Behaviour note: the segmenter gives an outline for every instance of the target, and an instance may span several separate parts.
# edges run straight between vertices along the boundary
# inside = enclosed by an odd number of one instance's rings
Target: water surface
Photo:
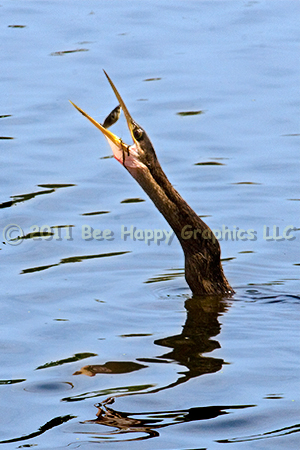
[[[1,285],[1,448],[93,449],[102,445],[120,449],[216,449],[228,444],[240,449],[296,448],[299,426],[298,314],[299,300],[298,204],[299,88],[299,2],[201,2],[110,2],[89,0],[84,2],[26,1],[2,2],[1,53],[1,235],[2,274]],[[121,237],[124,230],[171,230],[139,186],[114,159],[101,133],[72,108],[69,98],[101,122],[117,103],[103,74],[102,67],[110,74],[134,118],[145,128],[151,138],[160,161],[172,183],[215,232],[220,234],[225,273],[236,291],[233,299],[193,300],[184,279],[182,250],[174,237],[169,244]],[[123,117],[112,130],[131,144]],[[108,239],[95,239],[101,235],[96,230],[109,230]],[[240,230],[245,230],[243,239],[236,238]]]

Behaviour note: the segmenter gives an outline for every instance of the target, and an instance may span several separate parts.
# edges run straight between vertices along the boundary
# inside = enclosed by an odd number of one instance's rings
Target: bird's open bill
[[[71,101],[69,102],[83,115],[89,120],[103,133],[107,140],[113,152],[115,158],[121,163],[125,166],[125,156],[130,157],[130,149],[135,150],[134,146],[131,147],[123,142],[122,139],[117,136],[103,126],[85,112],[75,104]],[[104,72],[115,94],[124,113],[128,126],[129,130],[134,141],[133,129],[135,122],[130,115],[126,106],[122,98],[110,78],[104,70]],[[129,164],[133,162],[132,161],[128,161]]]

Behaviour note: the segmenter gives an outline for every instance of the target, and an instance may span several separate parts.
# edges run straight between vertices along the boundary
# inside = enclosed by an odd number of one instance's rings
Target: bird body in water
[[[133,141],[133,145],[127,145],[118,137],[97,122],[80,108],[71,102],[76,109],[93,123],[105,136],[113,152],[114,156],[128,171],[144,190],[167,221],[174,231],[182,247],[185,257],[185,278],[190,288],[195,296],[207,295],[230,296],[234,293],[224,274],[220,257],[221,253],[219,243],[210,229],[183,199],[169,181],[161,167],[151,142],[145,130],[131,117],[123,100],[110,78],[105,72],[107,78],[115,94],[124,113]]]

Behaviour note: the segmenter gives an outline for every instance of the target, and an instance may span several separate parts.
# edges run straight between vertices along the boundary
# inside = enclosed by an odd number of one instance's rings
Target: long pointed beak
[[[105,128],[80,108],[70,100],[69,99],[70,102],[75,108],[101,131],[107,139],[110,145],[113,144],[120,150],[125,150],[127,149],[127,145],[117,136],[110,131]]]
[[[104,69],[103,71],[109,82],[114,92],[123,111],[127,122],[128,127],[134,141],[133,130],[133,126],[134,122],[122,98],[119,93],[114,84]]]

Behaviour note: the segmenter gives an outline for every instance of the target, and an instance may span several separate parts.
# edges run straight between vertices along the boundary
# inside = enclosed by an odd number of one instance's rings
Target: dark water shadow
[[[127,198],[125,199],[120,202],[121,204],[134,203],[145,202],[145,200],[141,198]]]
[[[38,185],[38,187],[46,188],[44,190],[25,194],[15,195],[10,197],[12,200],[0,203],[0,208],[5,208],[10,207],[18,203],[27,201],[32,199],[36,197],[36,196],[54,193],[57,189],[76,186],[75,184],[47,184],[43,185]]]
[[[207,161],[205,162],[199,162],[194,164],[194,165],[199,166],[222,166],[226,164],[215,161]]]
[[[17,442],[24,441],[37,437],[49,430],[62,424],[74,418],[76,418],[76,416],[68,415],[64,415],[66,416],[59,416],[52,419],[43,425],[36,431],[29,434],[14,438],[6,440],[2,440],[1,439],[0,444],[11,443]]]
[[[35,267],[25,269],[20,272],[20,274],[24,274],[38,272],[49,269],[50,268],[58,266],[62,264],[76,263],[91,259],[107,257],[118,256],[128,253],[130,253],[130,251],[124,251],[122,252],[114,252],[98,254],[93,255],[89,255],[75,256],[61,259],[58,263]]]
[[[296,424],[291,426],[285,427],[267,432],[262,433],[254,435],[243,436],[234,438],[221,440],[217,440],[216,442],[221,443],[238,443],[254,441],[271,438],[284,436],[300,432],[300,424],[298,423]]]
[[[49,362],[37,367],[35,370],[45,369],[48,368],[66,364],[67,363],[71,363],[75,362],[88,358],[97,356],[97,354],[88,352],[82,353],[77,353],[72,356],[68,358],[63,359]]]
[[[9,385],[19,383],[21,383],[27,380],[25,379],[21,378],[23,379],[10,379],[0,380],[0,385]]]
[[[75,53],[80,52],[86,52],[90,50],[86,48],[79,48],[77,49],[65,50],[61,51],[57,51],[50,53],[50,56],[61,56],[67,54]]]

